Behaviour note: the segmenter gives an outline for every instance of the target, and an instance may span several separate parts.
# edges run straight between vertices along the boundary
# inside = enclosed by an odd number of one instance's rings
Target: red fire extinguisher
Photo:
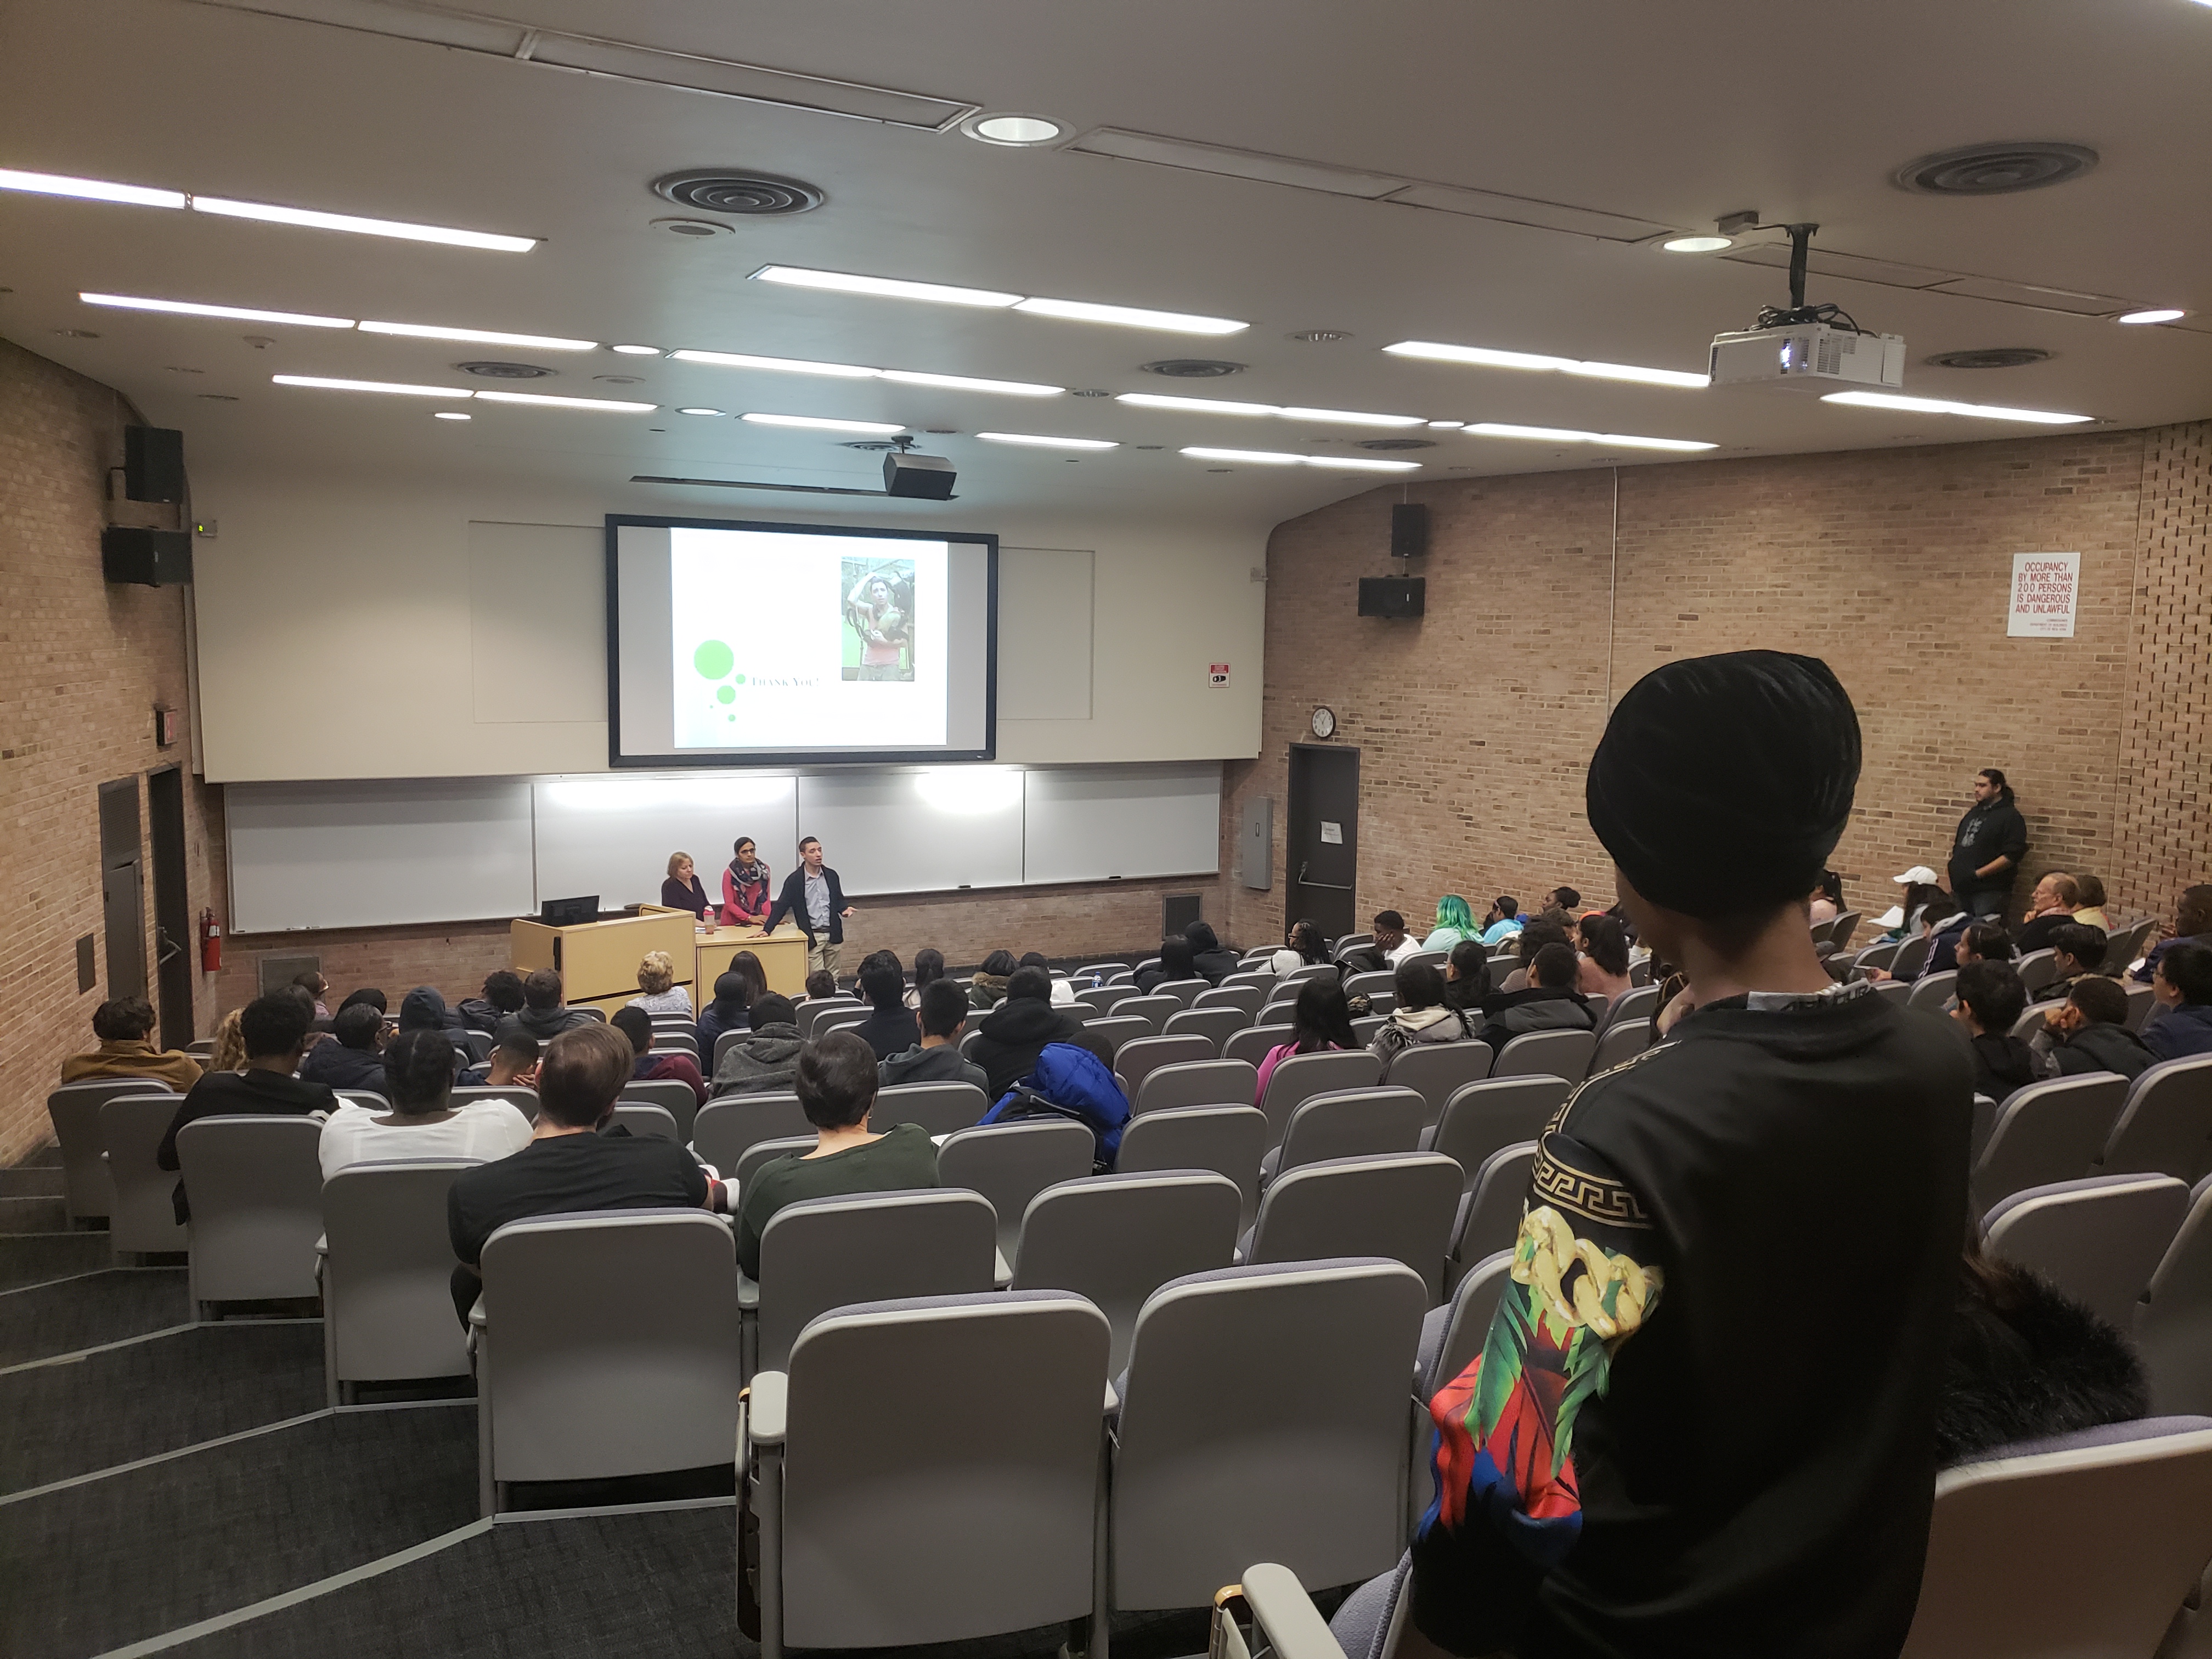
[[[202,971],[210,974],[219,972],[222,967],[222,931],[212,908],[204,908],[200,921]]]

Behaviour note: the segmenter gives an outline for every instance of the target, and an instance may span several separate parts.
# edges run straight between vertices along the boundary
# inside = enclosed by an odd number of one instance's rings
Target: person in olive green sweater
[[[847,1030],[808,1042],[799,1052],[793,1083],[802,1109],[818,1135],[815,1150],[776,1159],[757,1172],[740,1197],[738,1256],[744,1275],[758,1279],[763,1234],[779,1209],[799,1200],[859,1193],[937,1187],[939,1183],[934,1143],[922,1126],[903,1122],[880,1134],[870,1131],[868,1120],[878,1091],[878,1061],[866,1042]]]

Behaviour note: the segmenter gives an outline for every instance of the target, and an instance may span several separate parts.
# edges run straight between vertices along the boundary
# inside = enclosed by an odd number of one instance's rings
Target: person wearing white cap
[[[1876,921],[1879,927],[1900,937],[1911,937],[1917,930],[1922,914],[1930,899],[1942,891],[1938,872],[1925,865],[1917,865],[1892,878],[1905,890],[1901,902],[1883,914]]]

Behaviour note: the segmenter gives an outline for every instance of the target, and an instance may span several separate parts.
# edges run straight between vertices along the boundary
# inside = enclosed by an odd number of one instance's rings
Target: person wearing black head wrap
[[[1636,684],[1617,707],[1589,770],[1590,826],[1616,861],[1621,903],[1656,953],[1687,970],[1692,1008],[1655,1047],[1578,1087],[1541,1135],[1509,1280],[1480,1356],[1431,1400],[1437,1496],[1413,1543],[1412,1618],[1446,1652],[1572,1658],[1633,1652],[1842,1659],[1897,1653],[1916,1606],[1936,1479],[1936,1417],[1960,1273],[1959,1201],[1966,1182],[1972,1070],[1942,1022],[1829,978],[1811,946],[1805,903],[1844,826],[1860,763],[1859,727],[1848,696],[1823,663],[1776,652],[1748,652],[1669,664]]]

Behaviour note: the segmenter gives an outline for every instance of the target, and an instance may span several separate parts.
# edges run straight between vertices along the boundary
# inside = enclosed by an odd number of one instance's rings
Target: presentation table
[[[793,998],[802,996],[806,972],[807,936],[793,923],[787,921],[772,935],[763,934],[758,927],[721,926],[696,933],[695,1000],[700,1006],[713,1000],[714,981],[729,969],[731,959],[738,950],[750,950],[760,959],[769,990]]]
[[[690,913],[641,905],[640,914],[567,927],[553,927],[520,918],[511,922],[511,960],[515,971],[526,975],[542,967],[562,973],[566,1002],[612,1012],[639,994],[638,971],[643,957],[653,950],[665,951],[672,960],[677,983],[691,986],[697,961],[693,950],[696,921]],[[803,984],[804,934],[799,936]]]

